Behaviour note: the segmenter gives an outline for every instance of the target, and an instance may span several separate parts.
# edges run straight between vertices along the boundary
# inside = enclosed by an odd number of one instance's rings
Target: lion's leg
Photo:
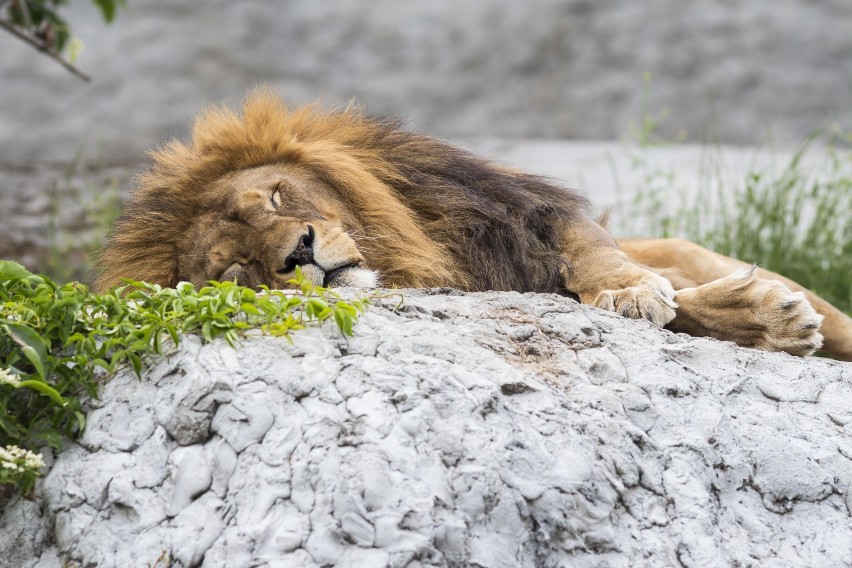
[[[813,318],[802,299],[806,299],[816,312],[823,317],[821,332],[824,339],[822,350],[843,360],[852,360],[852,319],[830,304],[797,283],[779,274],[758,268],[746,284],[746,279],[726,278],[737,272],[744,275],[751,265],[713,252],[688,241],[676,239],[630,239],[618,241],[620,246],[635,262],[645,265],[670,279],[678,293],[677,300],[680,305],[677,316],[669,328],[695,335],[708,335],[746,345],[760,331],[778,336],[788,335],[787,339],[776,337],[775,343],[786,341],[790,348],[801,353],[807,344],[816,344],[816,334],[812,327]],[[790,290],[784,291],[772,282],[782,282]],[[767,345],[764,349],[779,350],[777,346]],[[775,319],[775,330],[766,322]]]
[[[590,220],[584,220],[573,223],[565,229],[562,255],[566,262],[563,272],[566,288],[579,296],[581,302],[618,313],[626,317],[647,319],[660,327],[664,326],[675,317],[674,289],[669,281],[648,269],[637,266],[616,246],[615,242],[603,228]]]

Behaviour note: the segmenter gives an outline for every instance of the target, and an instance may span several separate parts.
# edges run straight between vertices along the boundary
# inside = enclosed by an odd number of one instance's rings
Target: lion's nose
[[[295,267],[307,264],[315,264],[313,253],[313,245],[315,238],[315,233],[312,226],[308,224],[306,233],[300,236],[298,243],[294,249],[285,260],[283,272],[289,272],[295,269]]]

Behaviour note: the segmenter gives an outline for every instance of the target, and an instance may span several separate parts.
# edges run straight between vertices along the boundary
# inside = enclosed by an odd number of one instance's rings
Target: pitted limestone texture
[[[357,325],[355,338],[342,338],[331,324],[298,332],[293,343],[259,334],[246,337],[238,349],[186,336],[170,356],[151,360],[141,382],[129,371],[107,383],[82,439],[59,455],[50,473],[36,486],[35,501],[14,498],[0,514],[0,558],[11,567],[60,567],[68,563],[102,568],[153,565],[166,557],[173,566],[393,566],[555,567],[560,566],[849,566],[852,562],[852,425],[852,364],[746,350],[727,343],[672,334],[643,321],[627,320],[554,295],[404,291],[405,308],[389,299],[370,309]]]

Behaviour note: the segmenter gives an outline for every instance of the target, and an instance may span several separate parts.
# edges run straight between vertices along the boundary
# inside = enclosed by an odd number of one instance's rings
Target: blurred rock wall
[[[769,125],[781,139],[795,141],[826,121],[852,122],[852,4],[847,0],[709,1],[649,0],[634,3],[626,0],[496,0],[479,2],[370,0],[247,2],[166,2],[131,0],[112,25],[105,28],[90,2],[77,0],[68,12],[75,31],[88,46],[78,62],[95,80],[88,85],[9,35],[0,34],[0,164],[70,160],[83,144],[90,155],[100,147],[110,163],[137,160],[144,150],[170,136],[182,135],[196,110],[207,102],[236,102],[252,84],[269,83],[297,104],[318,98],[337,105],[356,97],[374,113],[408,116],[412,127],[448,137],[475,136],[613,139],[627,133],[629,120],[640,115],[644,72],[650,72],[649,108],[653,111],[669,110],[668,135],[684,129],[689,139],[700,140],[711,123],[721,142],[748,143],[760,140]]]

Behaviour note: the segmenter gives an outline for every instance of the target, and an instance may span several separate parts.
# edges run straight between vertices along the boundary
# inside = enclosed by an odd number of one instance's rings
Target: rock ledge
[[[145,566],[169,558],[172,566],[670,566],[849,566],[852,559],[852,365],[744,350],[727,343],[670,334],[641,321],[630,321],[551,295],[504,293],[465,294],[443,291],[405,291],[405,306],[396,312],[392,301],[373,308],[356,327],[356,338],[342,339],[330,325],[297,333],[294,346],[274,337],[249,337],[239,350],[187,337],[171,356],[153,361],[142,382],[125,373],[106,386],[81,441],[61,454],[37,491],[37,501],[14,500],[0,513],[0,557],[11,566]]]

